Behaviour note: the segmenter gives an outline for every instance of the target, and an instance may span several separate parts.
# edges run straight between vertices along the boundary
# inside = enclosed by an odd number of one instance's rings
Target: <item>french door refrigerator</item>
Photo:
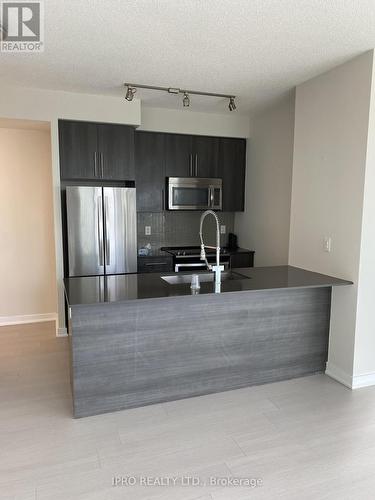
[[[66,186],[66,193],[68,250],[68,260],[69,276],[96,276],[137,272],[136,202],[136,188],[105,187],[91,186]]]

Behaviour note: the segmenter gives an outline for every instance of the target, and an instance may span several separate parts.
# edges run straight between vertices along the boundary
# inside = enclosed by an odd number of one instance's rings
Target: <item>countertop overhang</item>
[[[200,293],[193,296],[189,284],[170,285],[160,277],[175,273],[149,273],[147,274],[126,274],[102,276],[76,277],[64,279],[66,297],[69,305],[71,306],[156,298],[162,298],[178,296],[189,296],[199,300],[199,294],[214,294],[214,282],[201,283]],[[303,288],[326,287],[349,285],[354,284],[349,281],[291,266],[274,266],[270,267],[240,268],[232,271],[237,274],[243,275],[245,279],[239,279],[223,281],[221,285],[221,294],[270,290]]]

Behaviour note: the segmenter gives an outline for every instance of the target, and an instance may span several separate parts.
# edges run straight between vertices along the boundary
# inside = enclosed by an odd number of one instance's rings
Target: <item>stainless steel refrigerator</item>
[[[77,186],[67,186],[66,191],[69,277],[132,273],[137,271],[136,201],[136,192],[135,188]]]

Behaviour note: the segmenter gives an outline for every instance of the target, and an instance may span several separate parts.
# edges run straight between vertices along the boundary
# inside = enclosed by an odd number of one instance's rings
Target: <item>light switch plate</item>
[[[226,234],[226,227],[225,225],[221,225],[220,228],[220,233],[222,234]]]
[[[330,253],[332,248],[332,238],[329,236],[325,236],[323,242],[323,247],[324,251]]]
[[[147,236],[151,235],[151,226],[145,226],[145,235]]]

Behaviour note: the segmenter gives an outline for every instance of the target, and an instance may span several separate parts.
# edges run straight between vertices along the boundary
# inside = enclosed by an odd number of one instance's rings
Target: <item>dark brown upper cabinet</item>
[[[96,178],[98,171],[97,144],[97,126],[93,123],[66,121],[59,121],[59,138],[60,160],[60,170],[62,179],[75,179]]]
[[[172,134],[166,134],[166,177],[216,177],[219,149],[219,139],[213,137]]]
[[[234,138],[220,138],[219,145],[219,151],[218,172],[217,177],[222,178],[223,182],[223,200],[222,211],[244,211],[245,188],[246,154],[246,140]]]
[[[165,210],[165,150],[166,134],[150,132],[142,132],[140,131],[135,133],[135,170],[137,201],[137,211],[142,212],[156,212]]]
[[[166,139],[165,150],[165,160],[166,158],[165,171],[166,177],[186,177],[193,176],[193,167],[192,144],[192,136],[188,135],[172,134],[165,134]]]
[[[134,165],[134,128],[130,126],[59,120],[60,173],[63,180],[134,180],[135,176]]]
[[[133,127],[120,125],[106,124],[100,124],[98,127],[98,146],[101,157],[101,161],[102,177],[107,180],[135,180],[134,155],[134,136],[135,132]]]
[[[202,136],[193,136],[192,141],[193,163],[193,175],[196,177],[201,177],[212,178],[217,177],[218,170],[219,142],[219,138]]]
[[[165,210],[166,200],[166,177],[217,177],[223,179],[223,211],[244,211],[244,201],[246,158],[246,139],[222,138],[203,136],[135,131],[133,127],[114,124],[103,124],[65,120],[59,120],[60,168],[62,180],[113,181],[135,180],[137,191],[137,210],[145,212],[161,211]]]

